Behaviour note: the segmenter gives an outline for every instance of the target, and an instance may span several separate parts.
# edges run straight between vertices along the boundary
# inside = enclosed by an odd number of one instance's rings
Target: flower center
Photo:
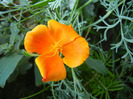
[[[56,53],[59,54],[59,52],[62,52],[62,46],[59,46],[59,42],[61,42],[61,40],[59,40],[59,41],[54,44],[56,45],[51,45],[50,50],[51,53],[54,53],[50,56],[47,57],[51,57],[55,55]]]
[[[51,45],[50,51],[53,52],[57,52],[60,48],[59,47],[55,45]]]

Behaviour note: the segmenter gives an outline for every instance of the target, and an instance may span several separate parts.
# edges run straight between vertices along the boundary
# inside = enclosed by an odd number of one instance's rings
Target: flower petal
[[[73,41],[68,44],[67,43],[64,47],[63,45],[62,52],[62,53],[64,56],[63,60],[66,65],[69,65],[67,66],[74,68],[72,67],[76,67],[82,64],[88,57],[89,53],[89,48],[88,43],[83,37],[79,37],[77,38]]]
[[[60,45],[63,45],[68,43],[72,41],[76,38],[80,36],[75,32],[75,31],[71,25],[68,26],[64,24],[62,24],[54,20],[50,20],[49,22],[48,20],[48,27],[51,33],[51,34],[57,43],[58,42],[60,41]]]
[[[27,33],[26,36],[24,40],[24,44],[26,51],[30,53],[37,52],[39,54],[45,53],[49,51],[50,47],[50,45],[54,43],[54,42],[51,37],[50,34],[50,33],[48,29],[45,25],[39,25],[37,26],[32,30]]]
[[[58,53],[54,55],[50,54],[52,55],[48,54],[50,55],[41,55],[38,57],[37,57],[35,61],[38,67],[43,78],[43,80],[42,78],[43,82],[54,81],[58,81],[66,78],[66,71],[65,67],[63,63],[63,61],[59,55],[58,54]]]

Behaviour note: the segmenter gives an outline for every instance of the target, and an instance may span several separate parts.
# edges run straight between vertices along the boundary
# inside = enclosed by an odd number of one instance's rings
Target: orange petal
[[[57,54],[53,55],[55,56],[49,57],[52,55],[48,54],[50,55],[41,55],[38,57],[37,57],[35,61],[38,67],[43,78],[43,80],[42,78],[43,82],[54,81],[58,81],[66,78],[66,71],[65,67],[63,63],[63,61],[59,55]]]
[[[82,64],[88,57],[89,53],[89,48],[88,43],[83,37],[79,37],[77,38],[73,41],[69,43],[64,46],[63,45],[62,52],[62,53],[64,56],[63,60],[66,65],[73,68],[74,67],[76,67]]]
[[[60,40],[60,45],[63,45],[68,43],[72,41],[76,38],[80,36],[75,32],[75,31],[71,25],[68,26],[64,24],[62,24],[54,20],[50,20],[49,22],[48,20],[48,27],[51,33],[51,34],[56,42],[59,42]]]
[[[25,39],[24,40],[24,44],[26,51],[30,53],[37,52],[39,54],[41,54],[45,52],[45,53],[49,51],[51,44],[53,44],[54,41],[52,39],[50,35],[50,33],[48,29],[45,25],[39,25],[37,26],[32,30],[27,33]]]

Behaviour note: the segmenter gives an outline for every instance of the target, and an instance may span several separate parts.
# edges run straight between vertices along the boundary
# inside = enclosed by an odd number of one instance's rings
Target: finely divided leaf
[[[5,86],[6,82],[6,81],[11,74],[12,74],[16,67],[18,62],[19,62],[23,55],[19,55],[15,52],[16,53],[13,53],[8,56],[6,56],[0,59],[0,87],[4,88],[3,87]]]

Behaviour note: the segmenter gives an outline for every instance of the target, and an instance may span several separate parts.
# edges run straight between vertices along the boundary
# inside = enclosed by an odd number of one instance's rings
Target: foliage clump
[[[59,99],[96,99],[94,98],[103,99],[132,99],[133,95],[133,90],[132,86],[133,82],[133,43],[133,0],[0,0],[0,87],[2,87],[0,90],[0,98],[9,98],[10,92],[11,90],[15,89],[19,89],[19,95],[16,95],[17,91],[14,90],[14,96],[10,97],[20,98],[25,97],[25,98],[37,97],[42,98],[46,97],[52,99],[53,97]],[[24,51],[24,37],[27,32],[32,29],[39,24],[46,24],[51,18],[61,23],[69,25],[71,24],[79,35],[84,37],[88,41],[90,48],[90,55],[88,59],[79,67],[74,69],[66,68],[68,75],[66,79],[61,81],[52,83],[50,82],[46,83],[42,83],[40,74],[34,63],[34,58],[31,58],[31,56],[36,56],[36,54],[29,54]],[[10,83],[15,88],[10,89]],[[25,77],[30,74],[30,77]],[[54,94],[52,96],[51,90]]]

